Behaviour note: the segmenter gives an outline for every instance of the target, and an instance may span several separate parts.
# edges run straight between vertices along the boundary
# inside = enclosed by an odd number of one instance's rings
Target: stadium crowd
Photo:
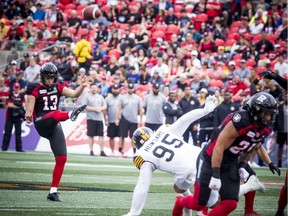
[[[277,83],[272,80],[259,78],[258,74],[267,70],[272,71],[284,77],[288,76],[287,53],[287,2],[263,0],[256,1],[222,0],[161,0],[157,1],[147,0],[143,1],[137,0],[130,1],[104,0],[41,0],[37,1],[29,0],[18,0],[10,1],[6,0],[0,2],[0,30],[1,50],[8,50],[15,49],[23,54],[20,61],[16,58],[9,61],[0,78],[0,91],[1,107],[5,107],[5,99],[13,87],[14,83],[20,83],[20,92],[23,93],[27,82],[40,81],[39,71],[41,66],[46,62],[52,62],[57,66],[60,77],[66,85],[74,89],[79,85],[79,81],[83,75],[91,75],[96,83],[101,85],[101,93],[105,98],[112,90],[111,85],[119,84],[121,94],[126,94],[129,82],[134,84],[134,90],[143,100],[148,92],[152,92],[152,84],[158,83],[161,91],[167,99],[172,90],[176,95],[176,103],[181,101],[185,96],[194,98],[200,106],[204,104],[207,95],[214,94],[218,97],[219,101],[227,103],[226,111],[231,112],[238,109],[240,103],[250,96],[260,91],[265,91],[273,95],[279,103],[283,103],[283,93]],[[100,11],[95,20],[90,21],[82,19],[82,9],[91,4],[97,4]],[[79,99],[62,98],[61,106],[64,110],[81,103],[82,94]],[[216,126],[211,123],[204,124],[202,128],[210,128]],[[192,138],[199,129],[194,125],[192,132]],[[90,91],[88,87],[83,93]],[[188,94],[184,92],[189,87]],[[225,93],[230,95],[225,99]]]

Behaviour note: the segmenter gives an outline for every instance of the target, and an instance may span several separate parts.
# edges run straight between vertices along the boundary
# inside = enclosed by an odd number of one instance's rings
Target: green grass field
[[[64,174],[62,178],[59,190],[63,202],[58,203],[47,201],[46,197],[49,191],[52,170],[54,165],[54,156],[50,153],[42,153],[28,152],[24,153],[6,152],[0,152],[0,216],[10,215],[17,216],[27,215],[31,216],[60,215],[74,215],[119,216],[128,213],[132,197],[132,193],[138,177],[138,170],[132,165],[132,159],[93,157],[82,155],[69,155]],[[153,176],[153,180],[150,190],[142,215],[145,216],[170,216],[176,195],[172,187],[174,179],[171,175],[162,172],[156,171]],[[283,168],[281,177],[271,174],[268,168],[260,168],[255,170],[260,180],[265,183],[267,189],[265,193],[257,193],[256,197],[255,208],[262,216],[272,216],[275,214],[280,187],[284,182],[285,171]],[[242,216],[244,199],[241,198],[237,209],[233,212],[232,216]]]

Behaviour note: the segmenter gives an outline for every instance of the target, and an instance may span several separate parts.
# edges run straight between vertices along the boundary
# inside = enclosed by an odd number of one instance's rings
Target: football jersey
[[[144,144],[137,152],[134,158],[134,163],[136,167],[140,169],[141,165],[145,162],[148,162],[154,165],[155,169],[170,173],[176,177],[181,178],[186,178],[187,175],[192,172],[195,174],[196,172],[196,161],[199,154],[201,150],[201,148],[187,143],[169,131],[169,127],[162,125]]]
[[[27,95],[31,95],[35,97],[35,105],[34,110],[33,117],[34,121],[37,117],[42,116],[52,111],[58,110],[59,108],[60,97],[62,96],[62,91],[65,86],[63,83],[57,82],[53,85],[53,86],[49,88],[45,86],[41,83],[29,83],[27,87],[26,92]]]
[[[223,163],[227,162],[228,163],[237,160],[240,153],[245,152],[249,152],[258,142],[263,142],[266,137],[271,133],[271,128],[262,128],[256,129],[252,123],[252,120],[249,113],[244,110],[238,111],[230,114],[224,119],[222,123],[217,129],[213,131],[209,144],[205,147],[204,152],[205,152],[204,157],[210,161],[216,143],[219,135],[226,125],[231,121],[239,134],[239,137],[236,138],[229,148],[224,151],[223,158]]]

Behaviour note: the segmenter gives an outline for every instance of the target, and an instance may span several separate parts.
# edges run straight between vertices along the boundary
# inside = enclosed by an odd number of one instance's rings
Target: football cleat
[[[181,202],[183,198],[183,194],[178,194],[176,197],[176,198],[172,212],[172,216],[182,216],[183,214],[183,206],[181,206]]]
[[[103,151],[101,151],[100,156],[107,157],[106,153]]]
[[[48,194],[47,199],[48,200],[52,201],[61,202],[61,201],[57,192],[53,193],[52,194],[50,193]]]
[[[257,190],[263,193],[264,191],[265,193],[265,187],[258,179],[255,175],[254,175],[250,176],[250,177],[246,183],[247,185],[248,183],[251,187],[253,192],[254,191],[258,191]]]
[[[247,213],[245,212],[243,216],[261,216],[255,211],[254,211]]]
[[[276,216],[285,216],[285,213],[282,211],[277,211],[275,215]]]
[[[87,105],[83,105],[81,106],[73,109],[73,110],[70,116],[71,121],[75,121],[80,113],[85,110],[85,109]]]

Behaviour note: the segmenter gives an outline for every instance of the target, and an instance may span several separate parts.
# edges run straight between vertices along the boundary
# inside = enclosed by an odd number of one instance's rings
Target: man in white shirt
[[[279,75],[283,77],[283,76],[287,76],[288,74],[288,65],[284,60],[283,54],[282,56],[281,54],[278,58],[278,62],[276,63],[274,67],[274,71],[278,73]]]
[[[197,69],[201,69],[202,65],[201,67],[201,62],[198,58],[198,52],[196,50],[192,50],[191,54],[191,58],[193,67],[195,67]]]
[[[169,71],[169,68],[167,64],[163,63],[162,54],[158,54],[157,64],[152,68],[150,73],[152,73],[149,75],[153,76],[154,72],[157,71],[159,72],[159,76],[163,78],[166,77]]]

